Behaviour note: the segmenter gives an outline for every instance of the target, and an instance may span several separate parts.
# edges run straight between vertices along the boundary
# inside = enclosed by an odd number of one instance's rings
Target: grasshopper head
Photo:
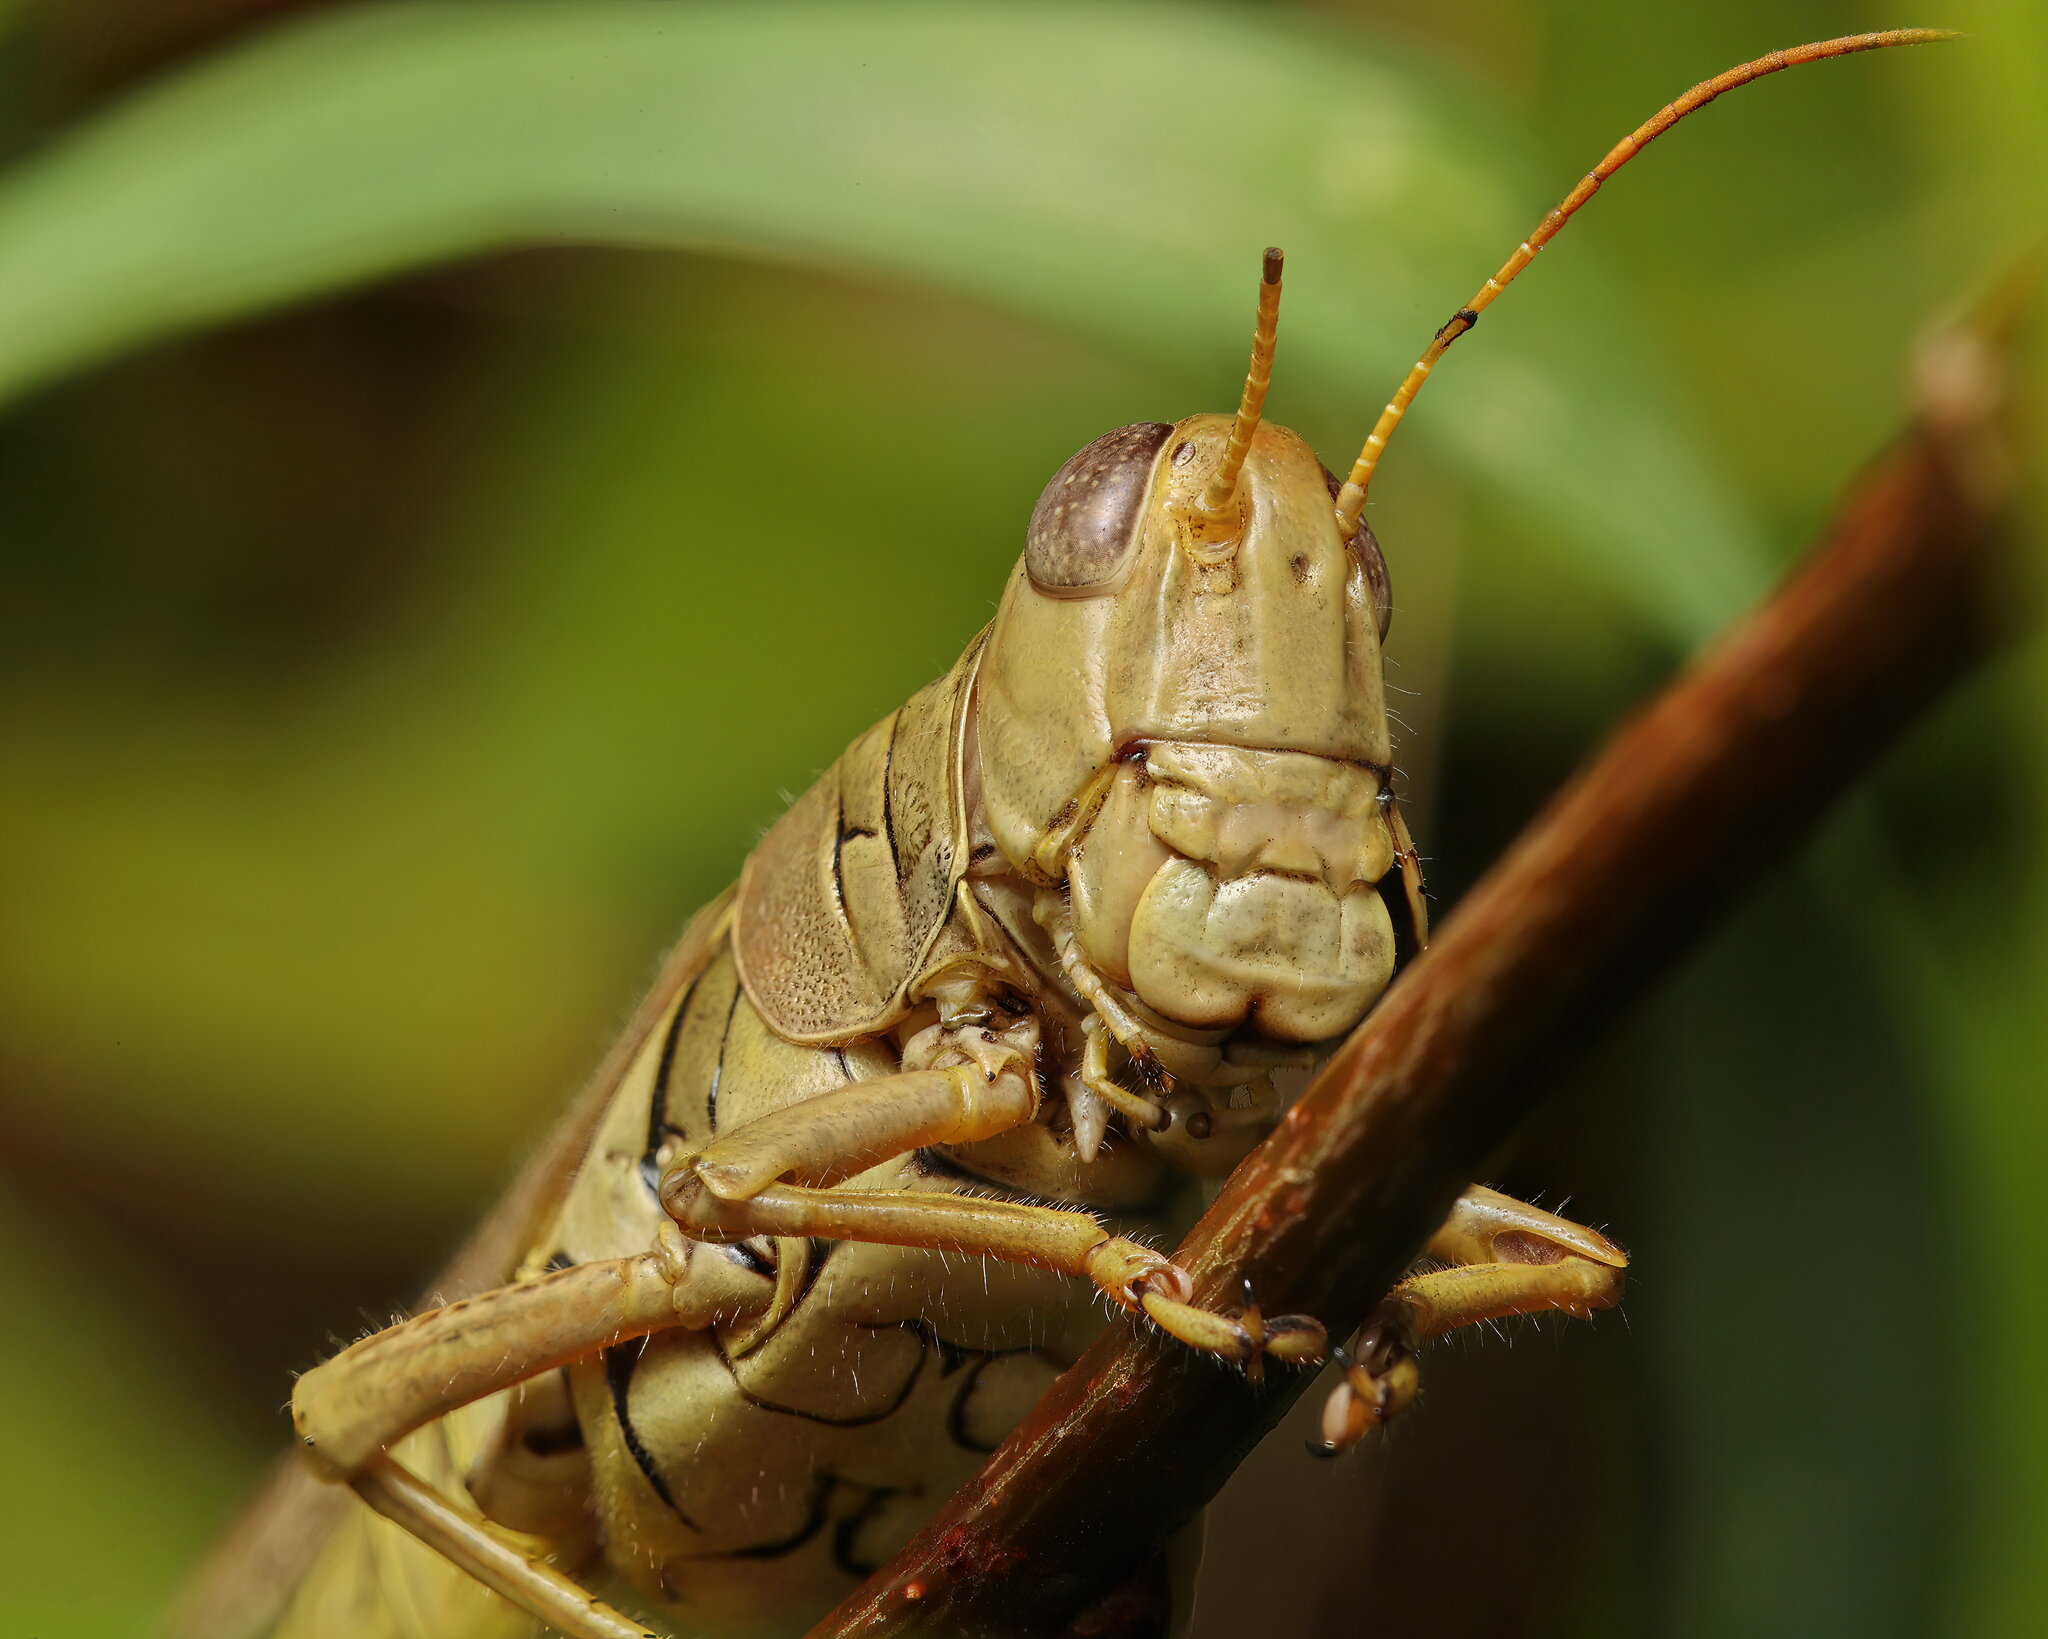
[[[977,715],[980,793],[993,836],[1012,866],[1037,883],[1069,889],[1074,954],[1155,1037],[1215,1042],[1240,1033],[1292,1044],[1320,1042],[1348,1031],[1382,990],[1393,968],[1392,926],[1377,887],[1395,861],[1380,642],[1388,617],[1386,567],[1369,529],[1339,534],[1330,477],[1303,439],[1279,426],[1252,424],[1220,507],[1207,506],[1239,425],[1225,415],[1122,428],[1090,444],[1056,474],[1039,502],[981,667]],[[1189,1062],[1159,1038],[1146,1041],[1162,1063]]]
[[[1126,427],[1095,441],[1059,471],[1041,499],[982,662],[976,716],[982,801],[996,844],[1016,871],[1040,886],[1039,918],[1053,929],[1066,978],[1124,1045],[1184,1075],[1204,1067],[1194,1045],[1210,1048],[1209,1081],[1235,1081],[1233,1037],[1313,1045],[1351,1028],[1392,973],[1391,920],[1377,890],[1398,857],[1421,934],[1420,888],[1392,796],[1380,650],[1388,613],[1385,565],[1363,516],[1369,485],[1388,441],[1439,361],[1610,176],[1673,124],[1734,88],[1800,63],[1951,37],[1935,29],[1859,34],[1774,53],[1699,83],[1617,144],[1438,331],[1387,404],[1340,487],[1296,434],[1261,422],[1277,333],[1281,253],[1266,251],[1251,361],[1237,415]]]

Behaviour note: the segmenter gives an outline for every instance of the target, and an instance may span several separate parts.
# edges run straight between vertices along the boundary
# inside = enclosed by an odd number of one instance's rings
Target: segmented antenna
[[[1276,341],[1284,253],[1277,247],[1268,247],[1264,252],[1256,322],[1250,364],[1229,441],[1210,480],[1195,504],[1195,511],[1210,522],[1221,522],[1233,496],[1250,443],[1258,426],[1270,384]]]
[[[1618,169],[1677,122],[1724,93],[1790,67],[1866,51],[1956,38],[1955,31],[1917,28],[1859,34],[1776,51],[1696,85],[1620,141],[1543,221],[1470,301],[1446,322],[1383,410],[1339,494],[1336,505],[1339,532],[1347,539],[1360,525],[1368,486],[1389,438],[1438,360],[1568,221]]]

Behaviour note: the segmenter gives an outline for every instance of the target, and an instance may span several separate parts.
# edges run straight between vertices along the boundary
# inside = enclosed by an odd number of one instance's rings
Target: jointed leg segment
[[[687,1165],[669,1173],[662,1184],[662,1204],[688,1235],[727,1243],[759,1236],[819,1236],[990,1256],[1088,1279],[1120,1305],[1146,1313],[1155,1323],[1193,1347],[1244,1363],[1263,1352],[1300,1364],[1321,1359],[1326,1345],[1321,1326],[1302,1317],[1274,1317],[1257,1332],[1232,1319],[1192,1306],[1189,1278],[1159,1252],[1110,1233],[1087,1213],[989,1198],[910,1191],[859,1191],[770,1184],[743,1201],[720,1199]]]
[[[1028,1058],[998,1035],[933,1031],[921,1055],[955,1062],[848,1085],[746,1124],[669,1170],[659,1185],[663,1209],[692,1238],[731,1242],[761,1236],[815,1236],[952,1251],[1032,1265],[1090,1280],[1120,1305],[1143,1313],[1189,1346],[1246,1364],[1266,1353],[1301,1364],[1322,1359],[1327,1344],[1320,1325],[1301,1316],[1244,1323],[1191,1305],[1192,1282],[1163,1255],[1110,1233],[1086,1212],[935,1192],[850,1190],[828,1187],[881,1161],[928,1144],[973,1142],[1024,1124],[1037,1113],[1036,1081]]]
[[[1032,1119],[1039,1103],[1031,1078],[1011,1067],[991,1077],[974,1063],[914,1071],[851,1084],[739,1126],[688,1164],[713,1194],[728,1200],[745,1200],[780,1178],[817,1186],[833,1185],[892,1157],[928,1145],[969,1143],[1005,1132]]]
[[[666,1225],[658,1249],[642,1256],[576,1266],[435,1309],[363,1340],[298,1380],[292,1414],[308,1458],[326,1479],[345,1481],[373,1508],[568,1639],[661,1639],[587,1592],[553,1566],[456,1504],[389,1456],[386,1448],[437,1417],[620,1341],[678,1324],[707,1324],[706,1292],[689,1293],[690,1245]]]
[[[996,1035],[980,1033],[965,1047],[949,1042],[918,1067],[814,1097],[739,1128],[665,1174],[659,1190],[669,1217],[654,1251],[550,1273],[433,1310],[363,1340],[299,1379],[293,1416],[310,1462],[328,1479],[349,1483],[369,1505],[569,1639],[647,1639],[648,1630],[589,1595],[525,1545],[464,1510],[387,1454],[405,1435],[465,1405],[621,1342],[674,1326],[702,1327],[759,1310],[760,1293],[731,1286],[726,1260],[693,1258],[693,1241],[731,1242],[760,1236],[827,1236],[998,1257],[1083,1278],[1194,1347],[1251,1365],[1263,1354],[1304,1363],[1321,1359],[1326,1345],[1320,1325],[1297,1317],[1232,1319],[1192,1306],[1190,1279],[1156,1251],[1110,1233],[1088,1213],[997,1199],[923,1192],[850,1190],[831,1186],[889,1157],[929,1144],[975,1142],[1033,1119],[1038,1099],[1030,1063]]]
[[[293,1397],[294,1424],[309,1461],[328,1479],[345,1479],[359,1473],[378,1453],[441,1415],[621,1341],[680,1323],[677,1300],[690,1249],[680,1235],[666,1234],[657,1250],[637,1257],[580,1265],[434,1309],[372,1335],[299,1378]]]
[[[659,1634],[593,1596],[552,1565],[507,1540],[482,1521],[458,1509],[445,1496],[388,1455],[380,1455],[348,1482],[364,1502],[481,1582],[531,1614],[564,1639],[665,1639]]]
[[[1555,1310],[1583,1319],[1620,1301],[1627,1255],[1598,1233],[1479,1185],[1460,1199],[1424,1251],[1453,1266],[1413,1276],[1394,1289],[1358,1332],[1350,1351],[1337,1351],[1344,1376],[1325,1404],[1319,1455],[1337,1455],[1403,1410],[1414,1399],[1421,1378],[1414,1354],[1420,1345],[1466,1324]]]

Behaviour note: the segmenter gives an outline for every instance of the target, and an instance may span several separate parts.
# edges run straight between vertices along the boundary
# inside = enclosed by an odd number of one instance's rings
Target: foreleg
[[[994,1075],[972,1062],[850,1083],[744,1124],[684,1163],[713,1194],[728,1200],[746,1200],[779,1178],[817,1187],[837,1183],[888,1159],[928,1145],[969,1143],[995,1136],[1032,1120],[1039,1103],[1028,1068],[1005,1063]]]
[[[1039,1097],[1032,1061],[1037,1025],[1027,1018],[1008,1032],[934,1027],[906,1046],[905,1059],[923,1065],[805,1099],[748,1123],[672,1167],[660,1182],[662,1206],[686,1234],[698,1239],[736,1241],[761,1236],[815,1236],[952,1251],[1028,1264],[1088,1279],[1120,1305],[1143,1313],[1191,1347],[1249,1365],[1266,1353],[1291,1361],[1321,1360],[1327,1344],[1321,1326],[1306,1317],[1230,1318],[1193,1306],[1190,1277],[1157,1252],[1112,1234],[1085,1212],[939,1193],[848,1190],[829,1187],[890,1158],[927,1145],[975,1142],[1022,1125],[1036,1115]]]

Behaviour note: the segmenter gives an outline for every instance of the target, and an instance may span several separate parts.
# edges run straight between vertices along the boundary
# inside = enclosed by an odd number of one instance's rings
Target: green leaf
[[[1284,243],[1292,275],[1275,412],[1352,441],[1434,328],[1502,258],[1564,183],[1528,184],[1487,112],[1386,47],[1270,14],[1141,4],[574,3],[429,4],[353,10],[280,30],[159,84],[74,132],[0,184],[0,398],[167,337],[449,259],[544,242],[696,247],[847,268],[944,287],[1178,373],[1192,394],[1166,416],[1234,402],[1260,246]],[[1759,583],[1746,526],[1692,444],[1583,243],[1547,264],[1440,373],[1409,434],[1457,474],[1478,480],[1671,636],[1694,639],[1752,596]]]

